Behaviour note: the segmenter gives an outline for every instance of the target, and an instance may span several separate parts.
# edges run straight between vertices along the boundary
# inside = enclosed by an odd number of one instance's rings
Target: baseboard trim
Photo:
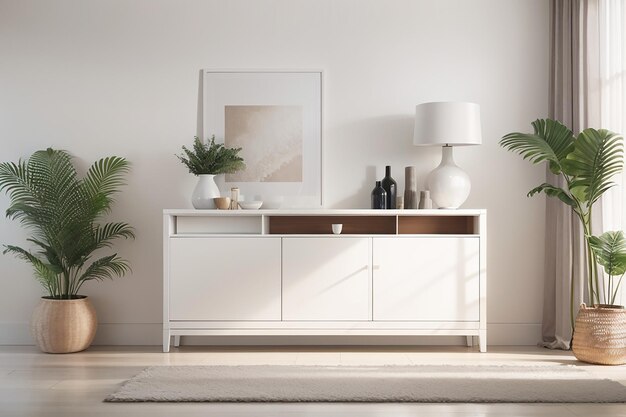
[[[465,345],[465,337],[451,336],[330,336],[263,336],[203,337],[183,337],[182,344],[196,345],[358,345]],[[100,323],[98,329],[94,345],[160,345],[162,341],[162,323]],[[488,324],[488,345],[535,345],[541,341],[541,324],[499,323]],[[29,323],[0,323],[0,345],[33,345],[33,340],[29,332]]]

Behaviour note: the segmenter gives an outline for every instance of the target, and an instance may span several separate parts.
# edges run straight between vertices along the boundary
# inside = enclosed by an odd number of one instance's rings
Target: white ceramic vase
[[[216,207],[213,199],[216,197],[220,197],[220,192],[215,182],[215,175],[209,174],[198,175],[198,182],[193,191],[192,196],[192,204],[195,209],[215,209]]]

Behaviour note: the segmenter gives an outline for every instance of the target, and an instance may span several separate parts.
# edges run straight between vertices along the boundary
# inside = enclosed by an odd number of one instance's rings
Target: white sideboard
[[[212,335],[445,335],[467,336],[468,346],[476,336],[481,353],[486,350],[486,210],[329,210],[164,210],[164,248],[163,350],[168,353],[172,336],[177,347],[181,336]],[[343,224],[342,234],[334,236],[330,227],[335,223]]]

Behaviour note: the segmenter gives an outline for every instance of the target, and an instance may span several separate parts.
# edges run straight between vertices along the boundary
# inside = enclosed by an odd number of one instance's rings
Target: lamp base
[[[457,209],[464,203],[469,195],[471,187],[471,183],[468,175],[460,168],[455,163],[453,157],[453,148],[445,145],[442,149],[442,160],[439,166],[428,175],[427,184],[433,201],[439,208],[446,209]]]

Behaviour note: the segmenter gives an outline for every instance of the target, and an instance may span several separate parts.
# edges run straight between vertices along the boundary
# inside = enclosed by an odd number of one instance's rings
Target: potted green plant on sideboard
[[[42,297],[33,314],[31,322],[31,330],[39,348],[44,352],[55,353],[68,353],[86,349],[92,342],[96,332],[97,322],[95,311],[88,297],[80,294],[81,287],[88,281],[101,280],[123,275],[130,270],[128,262],[117,255],[100,253],[97,258],[93,252],[110,248],[113,240],[117,238],[134,238],[133,229],[125,222],[102,222],[102,218],[111,211],[114,195],[124,183],[124,177],[130,165],[124,158],[113,156],[101,159],[94,163],[83,178],[79,178],[70,156],[66,151],[49,148],[35,152],[27,161],[0,163],[0,191],[5,191],[11,200],[6,213],[6,217],[19,221],[31,234],[28,240],[34,251],[13,245],[5,245],[4,253],[10,253],[30,263],[35,276],[48,294]]]
[[[560,187],[544,183],[529,191],[528,197],[543,192],[550,197],[555,197],[568,206],[580,221],[584,235],[587,276],[586,284],[589,304],[594,307],[581,309],[580,313],[592,309],[600,316],[609,311],[624,309],[603,306],[612,296],[603,290],[604,284],[601,280],[598,263],[598,252],[592,245],[597,242],[592,235],[592,217],[594,205],[608,189],[614,186],[613,177],[623,170],[623,144],[621,136],[605,129],[585,129],[576,136],[568,128],[558,121],[547,119],[539,119],[532,123],[534,133],[522,133],[516,132],[505,135],[500,142],[501,146],[520,155],[534,164],[546,162],[551,172],[562,177],[565,187]],[[574,321],[574,305],[570,305],[570,317],[574,331],[574,345],[578,336],[576,330],[578,319]],[[626,362],[626,338],[621,343],[621,363]],[[574,287],[576,277],[572,276],[571,288]],[[626,315],[619,315],[626,321]]]
[[[245,168],[244,160],[238,154],[242,148],[228,148],[221,144],[216,144],[214,134],[208,144],[204,142],[195,136],[192,151],[183,145],[183,155],[176,155],[179,160],[188,168],[190,173],[198,176],[198,182],[192,194],[192,205],[197,209],[215,209],[214,198],[219,197],[220,193],[215,181],[215,176],[220,174],[233,173],[241,170]]]

